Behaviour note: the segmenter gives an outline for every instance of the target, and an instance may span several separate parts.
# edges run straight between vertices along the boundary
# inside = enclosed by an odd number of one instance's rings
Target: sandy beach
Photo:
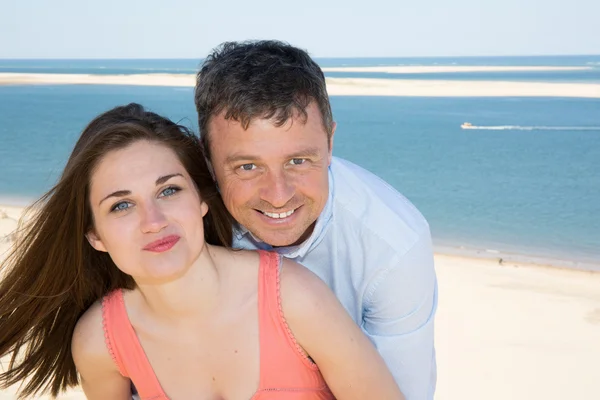
[[[393,96],[438,97],[532,97],[538,96],[551,97],[565,97],[600,98],[600,84],[490,81],[423,80],[352,78],[327,78],[327,87],[329,95],[336,96]],[[0,85],[50,84],[55,85],[72,84],[157,86],[184,87],[195,87],[195,75],[179,74],[102,75],[76,74],[38,74],[16,73],[0,73]],[[428,71],[432,67],[418,67]]]
[[[435,260],[439,283],[439,307],[436,320],[436,345],[438,364],[438,387],[435,400],[524,400],[600,399],[598,363],[600,350],[600,273],[596,273],[539,266],[509,263],[499,265],[497,261],[437,254]],[[0,207],[0,257],[11,245],[10,232],[14,229],[22,209],[18,207]],[[0,390],[0,400],[15,399],[15,389]],[[75,389],[59,399],[84,399],[82,392]]]

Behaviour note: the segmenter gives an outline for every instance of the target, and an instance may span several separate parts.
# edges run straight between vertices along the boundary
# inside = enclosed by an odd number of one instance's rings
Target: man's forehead
[[[309,121],[316,118],[310,116],[309,113],[303,113],[295,111],[292,115],[287,118],[282,118],[282,115],[278,113],[272,115],[270,114],[266,114],[258,116],[247,116],[229,115],[225,110],[211,118],[211,123],[215,123],[222,128],[240,128],[244,130],[247,130],[254,127],[259,128],[264,128],[275,127],[284,129],[290,129],[294,124],[306,125]]]
[[[281,125],[275,116],[253,119],[246,128],[241,121],[233,117],[229,117],[225,111],[218,113],[211,122],[209,145],[212,153],[219,154],[225,162],[233,162],[243,160],[249,160],[310,157],[319,155],[324,152],[322,148],[328,147],[328,143],[321,143],[321,138],[326,141],[328,136],[321,122],[320,114],[317,107],[312,105],[307,110],[307,118],[296,112],[295,117],[284,121]]]
[[[272,107],[251,110],[243,109],[238,109],[234,107],[226,107],[210,117],[209,123],[214,120],[222,123],[239,124],[246,130],[250,125],[258,123],[269,123],[276,126],[281,126],[299,123],[303,124],[310,123],[322,124],[322,116],[317,103],[313,100],[304,107],[302,104],[291,104],[287,106],[278,108]]]
[[[229,138],[243,141],[248,139],[255,140],[269,140],[271,137],[274,140],[281,140],[289,137],[286,132],[296,137],[296,140],[301,140],[301,137],[308,137],[317,135],[327,137],[327,133],[322,125],[309,120],[298,118],[289,119],[280,124],[273,118],[255,118],[248,126],[244,126],[242,122],[232,118],[226,119],[222,116],[218,116],[211,122],[210,133],[210,141],[219,140],[219,138]]]

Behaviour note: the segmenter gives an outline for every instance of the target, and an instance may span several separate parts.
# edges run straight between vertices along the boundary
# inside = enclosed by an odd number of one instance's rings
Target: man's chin
[[[287,247],[300,245],[308,239],[312,233],[315,224],[311,224],[309,228],[299,232],[272,231],[268,232],[263,231],[261,232],[257,232],[251,231],[254,236],[263,242],[275,247]]]
[[[271,223],[272,221],[265,222],[265,217],[261,215],[259,218],[248,219],[249,224],[243,224],[251,233],[255,238],[274,247],[282,247],[295,246],[303,243],[309,238],[313,231],[316,222],[308,225],[303,223],[302,219],[297,219],[302,215],[295,215],[296,221],[289,220],[287,221],[283,220],[277,223]]]
[[[296,245],[302,243],[303,241],[299,235],[291,236],[285,236],[278,234],[274,233],[270,233],[266,235],[256,235],[259,239],[268,244],[274,247],[286,247]]]

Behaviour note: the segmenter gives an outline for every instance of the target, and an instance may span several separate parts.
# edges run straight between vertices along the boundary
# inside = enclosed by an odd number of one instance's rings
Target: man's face
[[[308,117],[306,121],[297,115],[279,128],[269,120],[261,119],[253,120],[246,131],[238,122],[223,119],[223,114],[211,118],[209,125],[212,164],[224,203],[235,219],[261,240],[273,246],[285,246],[302,243],[312,232],[314,224],[324,207],[328,197],[328,167],[331,161],[331,150],[318,108],[312,102],[306,109]]]

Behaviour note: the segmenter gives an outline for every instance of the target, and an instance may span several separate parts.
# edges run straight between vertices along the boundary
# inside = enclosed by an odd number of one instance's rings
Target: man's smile
[[[276,219],[280,219],[288,217],[293,214],[296,211],[297,207],[296,209],[292,209],[287,211],[281,212],[273,212],[261,211],[259,210],[262,214],[270,218]]]

